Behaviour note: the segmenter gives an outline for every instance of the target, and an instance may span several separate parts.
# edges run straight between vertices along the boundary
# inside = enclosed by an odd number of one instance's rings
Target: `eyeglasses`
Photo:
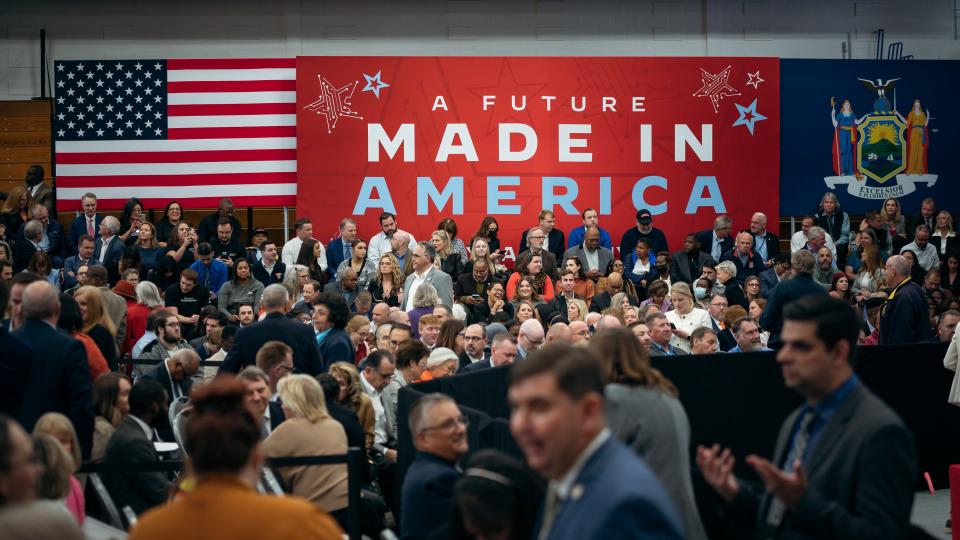
[[[457,418],[451,418],[438,425],[422,428],[421,433],[426,432],[431,430],[452,431],[459,425],[465,427],[469,427],[469,417],[461,416]]]
[[[535,340],[525,333],[521,333],[527,340],[531,342],[532,345],[537,346],[541,345],[544,343],[544,339],[542,338]]]
[[[485,338],[478,336],[464,336],[464,340],[467,341],[481,341]]]
[[[170,327],[177,327],[181,326],[181,323],[177,322],[171,322],[169,323],[165,323],[165,325],[163,326]]]
[[[278,369],[287,371],[292,373],[295,369],[294,366],[289,366],[282,364],[281,364],[277,366]]]

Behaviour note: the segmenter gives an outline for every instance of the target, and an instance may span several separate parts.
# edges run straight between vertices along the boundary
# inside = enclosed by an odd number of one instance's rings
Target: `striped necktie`
[[[812,409],[810,409],[805,412],[795,437],[793,446],[787,457],[782,470],[788,473],[793,472],[795,463],[798,460],[803,461],[809,441],[811,427],[818,414]],[[768,512],[766,521],[770,526],[778,527],[781,523],[786,510],[785,506],[779,499],[773,498]]]

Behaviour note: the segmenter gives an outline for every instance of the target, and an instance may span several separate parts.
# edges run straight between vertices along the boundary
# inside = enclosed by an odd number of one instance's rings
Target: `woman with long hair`
[[[156,267],[160,258],[164,255],[165,250],[160,244],[157,239],[155,226],[149,222],[145,222],[140,227],[140,232],[134,244],[140,252],[140,257],[141,271],[148,273]]]
[[[374,304],[385,303],[392,307],[400,307],[400,292],[404,283],[404,277],[397,258],[391,253],[385,253],[379,259],[373,279],[368,284],[367,289],[372,295]]]
[[[605,373],[606,415],[611,432],[618,439],[629,445],[651,468],[660,480],[681,515],[687,539],[705,540],[707,537],[697,510],[690,471],[690,424],[685,411],[679,400],[676,386],[659,371],[651,366],[649,354],[629,329],[613,328],[597,333],[590,342],[590,348]]]
[[[960,247],[960,238],[956,234],[954,227],[952,216],[947,210],[942,210],[936,214],[935,223],[935,229],[932,233],[929,239],[929,243],[936,249],[941,261],[945,258],[947,254],[957,252]]]
[[[486,216],[482,220],[478,229],[474,236],[485,239],[489,248],[489,256],[495,263],[499,262],[501,256],[500,249],[500,240],[498,236],[499,225],[495,218],[491,216]]]
[[[317,506],[295,497],[263,496],[256,491],[265,457],[264,443],[260,441],[261,420],[246,401],[246,386],[233,376],[222,376],[210,383],[195,388],[191,395],[191,408],[184,425],[184,444],[188,470],[197,481],[194,489],[180,495],[169,504],[159,507],[141,516],[136,527],[131,530],[130,540],[168,540],[174,538],[229,538],[233,540],[252,540],[264,538],[264,524],[269,524],[270,537],[318,540],[339,540],[343,531],[330,516]],[[313,467],[319,471],[339,471],[339,466]],[[312,444],[323,444],[327,441],[316,440]]]
[[[831,282],[831,286],[828,292],[829,296],[842,300],[849,304],[855,303],[856,299],[851,290],[849,280],[845,273],[841,272],[836,272],[833,276]]]
[[[518,285],[522,278],[528,279],[536,292],[545,301],[553,300],[554,294],[553,280],[542,271],[542,259],[541,255],[526,251],[517,260],[516,270],[510,277],[506,285],[507,298],[512,300],[517,291]]]
[[[755,276],[749,276],[744,280],[743,291],[748,303],[751,301],[761,297],[760,292],[761,287],[759,277]]]
[[[915,283],[922,286],[925,280],[926,272],[920,264],[917,254],[912,250],[903,250],[901,255],[910,261],[911,267],[911,280]],[[887,287],[892,288],[896,286],[897,284],[886,283]]]
[[[38,419],[34,427],[33,436],[37,438],[42,435],[46,435],[56,442],[68,458],[67,462],[58,467],[59,459],[50,460],[56,465],[48,468],[48,473],[66,478],[66,493],[48,497],[54,500],[62,500],[73,517],[82,525],[85,518],[85,504],[82,483],[74,476],[82,464],[81,448],[76,431],[70,419],[62,413],[51,412],[43,415]],[[47,464],[46,460],[40,462]],[[49,446],[44,450],[50,450]]]
[[[534,282],[530,277],[522,277],[517,281],[515,291],[510,301],[516,309],[521,302],[526,302],[535,307],[545,302],[537,292]]]
[[[565,257],[563,265],[565,271],[572,271],[575,275],[575,294],[582,299],[589,305],[595,293],[595,285],[593,281],[587,277],[584,271],[579,257],[575,256]]]
[[[537,314],[534,304],[526,300],[522,300],[515,303],[515,307],[516,319],[521,323],[525,322],[530,319],[536,318]]]
[[[119,236],[128,246],[133,244],[139,234],[140,228],[145,220],[144,207],[141,201],[137,197],[133,197],[127,200],[123,208],[119,219],[120,223],[120,231],[124,231]]]
[[[68,294],[60,294],[61,308],[57,326],[82,343],[87,354],[87,361],[92,381],[101,375],[110,371],[111,367],[95,341],[88,335],[82,332],[84,324],[82,313],[76,299]]]
[[[880,211],[880,215],[881,221],[888,231],[893,245],[893,251],[898,251],[901,246],[905,243],[906,235],[905,217],[902,213],[900,204],[897,198],[890,197],[885,199]],[[897,242],[899,239],[899,246]]]
[[[231,323],[239,322],[238,312],[240,307],[244,305],[252,305],[254,314],[259,314],[260,302],[264,288],[263,284],[253,277],[251,265],[247,258],[240,257],[234,263],[233,277],[223,284],[218,294],[218,307],[221,312],[227,315]]]
[[[302,244],[295,263],[307,267],[310,276],[310,280],[317,281],[324,285],[328,280],[328,276],[326,272],[326,262],[322,244],[318,241],[308,237]],[[320,260],[322,256],[323,260]]]
[[[960,296],[960,254],[956,253],[948,253],[945,257],[941,265],[941,287],[951,292],[954,297]]]
[[[453,251],[453,247],[448,234],[443,230],[436,230],[431,235],[430,242],[436,252],[434,264],[436,267],[448,275],[454,280],[462,274],[464,265],[460,258],[460,256]]]
[[[580,299],[573,299],[571,300],[567,300],[567,318],[569,322],[580,321],[585,321],[587,313],[589,313],[587,305],[585,301]]]
[[[73,474],[80,467],[63,446],[53,435],[42,432],[35,428],[33,435],[36,465],[40,473],[37,489],[37,497],[40,499],[60,502],[80,526],[83,522],[85,517],[85,505],[82,486]],[[15,538],[20,536],[14,533]]]
[[[8,242],[0,241],[0,260],[4,260],[12,263],[13,258],[12,251]]]
[[[471,246],[469,259],[464,266],[463,273],[472,273],[474,265],[479,263],[488,265],[488,273],[494,280],[503,282],[506,268],[498,263],[491,255],[488,240],[482,237],[474,237],[471,241]]]
[[[879,292],[884,285],[885,279],[883,274],[884,268],[878,247],[872,244],[867,244],[862,246],[862,250],[859,255],[859,270],[850,284],[853,294],[857,295],[858,301]]]
[[[134,245],[129,245],[124,248],[124,250],[118,265],[118,273],[122,275],[124,273],[129,270],[135,270],[138,275],[150,275],[150,273],[142,269],[141,264],[141,254],[139,248]]]
[[[356,413],[365,435],[365,447],[368,451],[372,447],[374,440],[375,418],[373,405],[371,399],[361,387],[359,371],[352,362],[335,362],[329,366],[329,372],[338,382],[340,386],[340,394],[335,401],[340,405]]]
[[[375,264],[367,258],[367,242],[358,238],[351,243],[352,257],[341,262],[336,269],[335,278],[339,282],[342,271],[347,268],[351,268],[356,272],[357,278],[357,290],[367,290],[370,283],[374,278],[377,272],[377,268]]]
[[[101,292],[97,287],[89,286],[83,286],[75,290],[74,297],[80,309],[83,321],[82,333],[86,334],[92,338],[103,355],[112,372],[117,369],[118,353],[115,338],[117,330],[115,325],[107,313]]]
[[[468,254],[464,242],[458,236],[458,227],[455,221],[451,218],[448,217],[441,220],[437,228],[446,232],[450,240],[452,251],[460,257],[461,264],[466,265],[468,258]]]
[[[626,293],[621,292],[615,294],[611,297],[610,314],[617,318],[622,324],[626,325],[624,312],[631,307],[629,296]]]
[[[188,221],[182,219],[172,230],[169,237],[160,237],[167,239],[166,250],[166,255],[172,257],[178,264],[180,271],[191,266],[196,259],[196,249],[198,245],[198,239],[196,231]]]
[[[435,346],[447,348],[454,351],[459,356],[464,350],[464,336],[465,324],[461,321],[454,319],[449,319],[441,325],[437,341]]]
[[[308,375],[292,374],[281,379],[277,385],[278,394],[286,419],[267,437],[262,446],[270,458],[333,455],[344,455],[347,451],[346,434],[341,424],[332,418],[328,412],[322,388],[317,380]],[[280,473],[285,483],[294,495],[304,498],[328,512],[345,528],[347,522],[348,480],[346,463],[321,467],[303,466],[283,468]]]
[[[306,266],[299,264],[294,264],[287,267],[282,284],[288,291],[290,297],[294,304],[303,301],[304,296],[303,293],[304,286],[311,281],[309,270]]]
[[[58,290],[60,290],[60,283],[61,271],[52,267],[52,262],[49,255],[46,252],[37,250],[31,257],[26,270],[33,273],[41,276]]]
[[[161,241],[161,245],[169,248],[170,240],[173,236],[173,232],[176,230],[183,219],[183,209],[181,205],[178,201],[174,200],[168,203],[164,210],[162,218],[158,221],[155,224],[157,238]]]
[[[6,199],[0,207],[0,221],[6,228],[6,233],[7,238],[15,239],[19,237],[19,230],[25,223],[31,219],[31,210],[33,206],[33,199],[31,195],[24,185],[20,184],[13,187],[7,195]]]
[[[127,376],[112,372],[99,375],[93,382],[93,406],[95,418],[91,460],[96,461],[103,459],[107,445],[115,430],[122,420],[129,412],[129,396],[133,385]]]
[[[759,326],[759,321],[767,304],[767,300],[761,298],[750,301],[748,312],[748,314]],[[770,332],[761,328],[760,336],[761,340],[761,344],[764,348],[768,346]]]

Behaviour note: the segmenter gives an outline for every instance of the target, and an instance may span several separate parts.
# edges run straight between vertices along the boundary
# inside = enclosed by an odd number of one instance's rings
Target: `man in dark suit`
[[[787,307],[777,360],[781,365],[786,386],[802,394],[807,402],[787,417],[781,427],[772,461],[755,455],[745,460],[758,473],[767,490],[762,497],[741,486],[742,482],[732,474],[733,456],[727,449],[698,447],[697,461],[705,479],[730,506],[727,515],[745,525],[756,527],[757,538],[834,538],[855,539],[878,538],[906,538],[918,471],[913,438],[895,413],[862,384],[854,373],[852,363],[861,322],[846,302],[824,296],[810,296]]]
[[[152,380],[144,380],[134,384],[129,397],[130,412],[121,422],[108,442],[104,459],[106,463],[149,465],[160,463],[153,443],[156,439],[153,425],[158,419],[167,415],[168,397],[159,382]],[[134,467],[103,474],[103,479],[118,509],[128,505],[138,515],[165,502],[169,497],[170,484],[160,471],[143,472]]]
[[[32,165],[27,169],[25,177],[25,186],[32,197],[35,203],[45,205],[48,209],[52,209],[54,201],[52,189],[44,182],[45,172],[42,166],[36,165]]]
[[[464,338],[463,336],[464,349],[459,358],[459,370],[463,370],[467,366],[488,360],[485,350],[486,343],[484,327],[479,324],[472,324],[464,329]],[[401,368],[398,364],[398,370]]]
[[[31,219],[25,223],[16,239],[15,245],[13,247],[13,264],[15,273],[21,272],[27,268],[32,257],[38,251],[42,251],[40,244],[43,239],[43,228],[41,223],[35,219]]]
[[[58,412],[68,416],[76,430],[83,456],[89,457],[92,444],[94,416],[92,405],[92,387],[86,352],[82,343],[56,328],[60,310],[60,303],[56,289],[47,281],[38,281],[28,285],[23,291],[21,312],[24,323],[12,334],[31,350],[35,360],[20,412],[19,421],[24,428],[31,432],[38,418],[48,412]]]
[[[71,251],[71,254],[76,254],[76,250],[81,236],[88,235],[95,239],[99,238],[99,233],[100,225],[105,216],[97,214],[97,199],[94,194],[87,192],[81,199],[81,204],[83,212],[74,219],[70,224],[68,232],[68,247]]]
[[[596,356],[587,348],[552,343],[511,368],[508,395],[511,410],[510,429],[529,465],[549,480],[546,499],[533,537],[549,540],[619,538],[679,539],[684,537],[678,512],[663,486],[647,465],[631,450],[610,436],[604,409],[604,376]]]
[[[732,219],[725,215],[721,215],[716,218],[712,229],[696,232],[694,236],[696,237],[700,250],[709,255],[715,260],[719,261],[720,256],[728,250],[733,249],[734,243],[731,236],[732,226]]]
[[[771,292],[786,276],[790,271],[792,267],[789,254],[785,253],[778,253],[774,260],[774,265],[760,273],[759,276],[761,287],[761,296],[764,298],[769,298]]]
[[[587,277],[594,281],[605,275],[608,267],[614,258],[612,250],[600,247],[600,232],[598,227],[592,226],[586,229],[582,243],[566,250],[562,257],[557,260],[562,262],[571,257],[577,257]]]
[[[118,264],[123,255],[126,245],[117,235],[120,228],[120,223],[118,219],[112,216],[107,216],[101,222],[99,230],[101,235],[95,242],[93,255],[108,270],[108,279],[109,283],[114,284],[119,280],[119,275]]]
[[[92,236],[84,234],[80,236],[77,247],[76,254],[69,257],[64,261],[63,274],[62,273],[63,280],[61,289],[64,290],[74,287],[78,284],[78,272],[80,268],[95,265],[101,265],[100,261],[93,257],[95,242]]]
[[[732,261],[737,269],[736,280],[742,287],[747,277],[758,275],[765,267],[765,263],[761,258],[753,249],[753,245],[754,237],[748,232],[743,232],[738,234],[734,248],[725,252],[717,262]]]
[[[402,508],[400,526],[401,537],[405,539],[424,539],[436,531],[444,529],[446,516],[450,514],[454,485],[461,474],[456,464],[468,450],[466,423],[460,410],[452,398],[440,393],[426,394],[416,402],[410,412],[410,426],[417,453],[405,476],[402,491]]]
[[[269,436],[285,419],[285,415],[280,404],[275,401],[271,401],[271,388],[267,373],[262,369],[256,366],[247,366],[236,376],[244,384],[246,393],[245,398],[246,402],[260,417],[261,440]]]
[[[340,222],[339,229],[339,236],[329,242],[326,250],[327,266],[327,272],[331,278],[335,278],[337,269],[343,261],[352,258],[352,244],[357,238],[357,226],[355,221],[350,218],[345,218]]]
[[[142,376],[142,380],[155,380],[160,383],[171,400],[184,396],[189,397],[192,384],[192,378],[200,369],[200,356],[194,349],[183,349],[175,352],[158,364],[147,369]]]
[[[886,261],[884,275],[887,285],[894,287],[881,311],[879,330],[880,345],[922,342],[928,340],[935,335],[929,321],[928,305],[925,292],[921,286],[911,281],[911,262],[901,255],[893,255]]]
[[[272,284],[278,283],[282,283],[286,269],[286,265],[282,262],[278,260],[278,253],[276,245],[272,240],[268,239],[261,243],[259,250],[261,255],[260,260],[253,265],[252,274],[265,287]]]
[[[38,243],[38,247],[48,254],[52,262],[53,268],[61,268],[63,265],[63,259],[68,255],[69,251],[67,244],[67,235],[59,221],[55,219],[50,219],[50,209],[45,205],[37,203],[33,206],[32,213],[32,218],[40,222],[42,226],[41,239]],[[20,235],[24,236],[25,223],[21,228]]]
[[[563,232],[555,228],[555,216],[553,212],[548,210],[542,210],[538,217],[538,228],[544,233],[545,239],[542,245],[547,250],[553,254],[555,261],[562,261],[564,253],[566,249],[565,236]],[[527,239],[529,231],[525,230],[522,234],[518,251],[521,253],[528,249],[528,241]]]
[[[783,323],[783,311],[786,305],[793,301],[808,295],[818,295],[823,296],[827,294],[826,290],[813,279],[813,273],[816,267],[816,260],[813,254],[805,249],[792,253],[791,260],[794,275],[791,279],[783,281],[777,286],[771,295],[760,319],[760,327],[770,332],[768,343],[777,343]]]
[[[537,254],[541,256],[542,264],[542,272],[552,279],[556,279],[558,267],[558,261],[562,261],[562,253],[560,258],[550,251],[544,248],[544,242],[546,235],[539,226],[525,232],[523,249],[517,256],[517,261],[521,260],[528,254]]]
[[[339,281],[334,281],[326,284],[323,289],[324,293],[332,294],[343,300],[351,310],[355,310],[354,302],[359,292],[358,287],[358,277],[356,271],[352,268],[347,267],[341,272]]]
[[[34,362],[33,351],[17,338],[10,335],[5,325],[0,325],[0,413],[16,419],[19,415],[20,409],[29,383]],[[0,309],[5,313],[10,297],[10,289],[5,282],[0,281]]]
[[[670,273],[671,283],[684,282],[692,285],[694,281],[701,276],[704,264],[716,264],[716,261],[707,253],[701,251],[699,243],[695,234],[688,234],[685,240],[683,249],[672,254],[670,262]]]
[[[767,230],[768,217],[761,212],[756,212],[751,217],[749,233],[754,237],[753,250],[764,262],[767,268],[773,265],[776,256],[780,254],[779,243],[779,237]]]
[[[470,373],[487,369],[509,365],[513,364],[516,359],[518,353],[517,346],[512,337],[509,333],[504,332],[494,336],[492,345],[491,354],[489,358],[466,366],[461,369],[459,373]]]
[[[327,370],[320,356],[315,335],[312,327],[287,318],[285,314],[289,303],[289,294],[286,288],[278,284],[274,284],[265,288],[261,300],[261,305],[266,313],[263,320],[255,324],[241,328],[236,337],[234,345],[230,350],[220,369],[226,373],[237,373],[245,367],[256,364],[256,355],[262,345],[268,341],[280,340],[292,348],[295,372],[314,376]]]
[[[622,292],[626,292],[623,289],[623,278],[618,272],[611,272],[607,278],[607,290],[603,292],[594,295],[589,306],[589,311],[600,313],[604,310],[610,307],[613,295]],[[632,306],[637,304],[637,299],[628,293]]]

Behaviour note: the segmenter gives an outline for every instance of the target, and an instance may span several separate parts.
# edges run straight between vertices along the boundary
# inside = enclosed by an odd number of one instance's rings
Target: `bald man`
[[[574,321],[570,323],[569,328],[571,332],[571,343],[574,345],[587,345],[591,338],[589,327],[585,321]]]
[[[535,319],[529,319],[521,325],[517,339],[517,360],[519,361],[525,358],[529,353],[540,349],[544,342],[545,336],[543,327],[540,322]]]
[[[769,268],[774,264],[774,260],[780,252],[779,247],[779,237],[766,229],[768,221],[767,216],[761,212],[755,212],[751,218],[750,225],[750,233],[754,239],[754,250],[764,262],[765,267]]]
[[[557,343],[572,344],[572,334],[570,326],[562,322],[558,322],[550,326],[545,338],[545,344]]]

